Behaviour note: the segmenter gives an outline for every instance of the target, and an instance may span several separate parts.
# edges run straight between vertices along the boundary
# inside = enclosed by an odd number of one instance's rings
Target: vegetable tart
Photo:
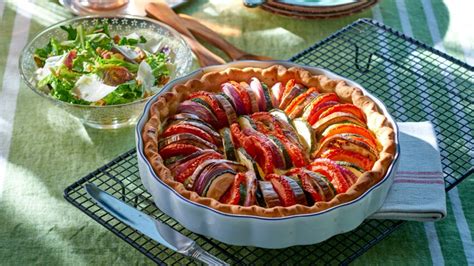
[[[189,80],[185,83],[174,86],[171,90],[162,94],[150,108],[149,118],[142,130],[143,150],[154,171],[160,179],[187,199],[225,213],[266,217],[279,217],[319,212],[355,199],[383,179],[396,154],[395,130],[373,100],[358,88],[350,86],[344,81],[331,79],[324,75],[314,75],[303,68],[274,65],[266,68],[234,68],[206,73],[201,78]]]

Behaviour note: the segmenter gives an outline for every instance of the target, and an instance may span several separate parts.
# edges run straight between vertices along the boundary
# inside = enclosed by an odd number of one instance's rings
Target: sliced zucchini
[[[249,116],[245,115],[238,117],[238,122],[242,130],[248,128],[256,130],[257,127],[256,126],[254,122]]]
[[[271,99],[270,91],[268,87],[265,83],[261,82],[262,87],[263,89],[264,95],[266,106],[266,110],[269,110],[273,108],[272,102]]]
[[[242,148],[238,148],[236,153],[238,162],[247,167],[248,170],[254,172],[258,180],[263,180],[262,178],[264,175],[262,170],[251,156]]]
[[[273,116],[278,118],[289,124],[290,123],[290,119],[289,118],[285,112],[279,109],[274,109],[270,111],[270,115],[271,113]]]
[[[235,148],[234,143],[233,143],[230,129],[227,127],[220,129],[220,134],[222,138],[224,153],[226,159],[228,160],[235,161],[237,160]]]
[[[317,144],[315,136],[314,131],[311,126],[305,119],[301,118],[297,118],[292,121],[292,124],[295,129],[299,139],[306,152],[310,153],[314,151],[316,148]]]
[[[336,161],[337,164],[344,167],[352,172],[358,177],[360,177],[365,171],[363,169],[356,165],[352,163],[344,161]]]

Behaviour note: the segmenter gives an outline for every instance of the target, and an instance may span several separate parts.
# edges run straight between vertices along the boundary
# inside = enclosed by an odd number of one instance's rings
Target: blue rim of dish
[[[370,93],[358,83],[322,68],[309,66],[300,65],[289,61],[277,60],[265,61],[243,60],[241,61],[236,61],[217,66],[210,66],[198,69],[180,78],[174,80],[165,85],[161,91],[148,100],[135,128],[137,148],[137,155],[141,157],[146,163],[148,170],[158,182],[184,201],[184,203],[190,204],[213,212],[217,214],[233,218],[241,218],[262,220],[275,221],[299,218],[306,218],[321,215],[335,210],[344,207],[357,203],[367,196],[372,191],[376,189],[386,182],[394,169],[394,166],[398,163],[400,151],[399,138],[399,131],[398,126],[393,118],[389,113],[386,107],[381,100]],[[306,70],[312,70],[329,73],[334,77],[340,78],[341,80],[348,81],[363,91],[364,95],[368,95],[372,99],[376,101],[377,106],[381,108],[385,116],[387,117],[394,128],[395,134],[396,150],[394,158],[383,178],[376,184],[371,187],[361,195],[351,201],[343,203],[337,205],[319,212],[302,214],[298,214],[281,217],[264,217],[252,215],[231,214],[220,211],[208,206],[191,201],[179,193],[159,178],[146,157],[143,152],[142,129],[145,123],[144,118],[148,119],[149,111],[151,106],[159,96],[168,91],[178,83],[200,73],[208,73],[209,69],[218,68],[229,68],[241,63],[254,64],[280,64],[284,66],[300,67]],[[246,66],[252,67],[250,64]]]
[[[101,109],[131,106],[140,103],[144,103],[153,98],[144,98],[131,102],[122,104],[98,106],[74,104],[54,98],[38,89],[36,85],[31,82],[23,70],[22,63],[26,53],[35,42],[39,38],[51,30],[61,25],[84,20],[89,20],[106,18],[110,19],[117,18],[136,19],[134,20],[146,21],[153,23],[169,31],[183,46],[188,48],[189,57],[193,55],[190,48],[186,41],[180,36],[182,35],[169,26],[159,21],[146,17],[131,15],[89,15],[87,16],[79,16],[63,20],[49,26],[36,35],[36,36],[23,47],[18,60],[18,67],[21,78],[26,85],[37,94],[42,97],[44,97],[56,104],[63,104],[67,106],[71,106],[76,108],[95,109]],[[187,64],[186,68],[191,68],[192,64],[192,60],[189,60]],[[166,88],[166,84],[162,89]],[[188,76],[186,75],[179,78]]]

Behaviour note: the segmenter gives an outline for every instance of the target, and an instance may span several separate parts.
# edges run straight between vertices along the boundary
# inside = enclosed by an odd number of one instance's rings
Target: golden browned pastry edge
[[[344,81],[330,79],[324,75],[314,75],[303,69],[293,67],[289,68],[279,65],[275,65],[264,69],[251,67],[242,69],[234,68],[229,68],[223,71],[206,73],[199,79],[192,79],[183,84],[177,85],[157,98],[156,102],[150,107],[149,119],[144,126],[142,132],[142,138],[144,145],[144,153],[158,177],[173,189],[189,200],[215,209],[224,213],[268,217],[279,217],[319,212],[340,204],[354,200],[382,179],[393,160],[396,151],[395,132],[385,116],[381,112],[374,101],[369,97],[364,95],[360,89],[348,86]],[[230,80],[241,81],[247,81],[252,77],[256,77],[267,84],[273,84],[280,81],[284,84],[290,79],[294,79],[307,87],[316,87],[322,92],[334,92],[345,102],[351,102],[363,110],[367,117],[367,126],[374,132],[382,147],[378,159],[371,170],[366,172],[344,193],[339,194],[329,202],[318,202],[312,206],[306,206],[298,204],[288,207],[280,207],[266,208],[255,205],[247,207],[220,203],[215,199],[199,196],[196,192],[187,190],[182,184],[174,180],[169,169],[165,166],[159,153],[157,144],[162,122],[171,114],[175,113],[180,102],[186,99],[190,93],[201,90],[213,92],[219,92],[221,84]]]

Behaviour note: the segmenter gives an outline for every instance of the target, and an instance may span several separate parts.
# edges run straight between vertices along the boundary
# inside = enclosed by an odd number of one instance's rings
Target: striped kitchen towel
[[[431,122],[398,122],[401,151],[399,167],[394,177],[392,186],[382,207],[373,215],[369,218],[380,219],[412,220],[415,221],[433,221],[438,220],[446,216],[446,196],[442,169],[439,150],[436,140],[436,136]]]

